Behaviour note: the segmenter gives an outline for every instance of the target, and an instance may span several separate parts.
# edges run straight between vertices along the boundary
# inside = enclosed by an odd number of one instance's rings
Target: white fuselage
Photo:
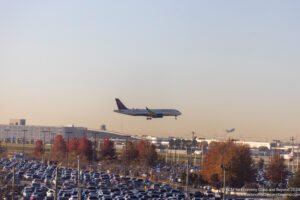
[[[151,109],[150,113],[147,109],[120,109],[118,110],[114,110],[114,112],[115,112],[128,115],[137,116],[145,116],[155,118],[166,116],[178,116],[182,114],[177,110],[173,109]]]

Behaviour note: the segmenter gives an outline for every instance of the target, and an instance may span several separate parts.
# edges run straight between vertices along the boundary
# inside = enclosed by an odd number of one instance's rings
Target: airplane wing
[[[149,110],[147,106],[146,109],[151,116],[155,116],[156,114],[152,111],[150,109]]]

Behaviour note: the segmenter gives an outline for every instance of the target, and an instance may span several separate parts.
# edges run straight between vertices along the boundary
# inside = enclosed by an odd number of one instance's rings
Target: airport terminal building
[[[131,137],[129,136],[103,130],[90,130],[84,127],[66,126],[57,127],[55,126],[40,126],[26,125],[26,119],[11,119],[8,125],[0,125],[0,139],[2,142],[23,143],[23,138],[25,141],[25,143],[33,143],[39,139],[45,141],[45,143],[52,143],[56,135],[61,135],[65,138],[69,138],[70,139],[74,137],[86,137],[92,140],[100,140],[105,138],[120,139],[125,139]]]

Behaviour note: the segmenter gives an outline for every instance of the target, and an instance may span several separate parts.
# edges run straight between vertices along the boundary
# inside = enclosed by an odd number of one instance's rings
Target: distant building
[[[217,141],[221,142],[220,141],[216,139],[212,139],[200,138],[196,138],[197,143],[206,142],[207,142],[208,146],[211,142],[219,142]]]
[[[147,140],[148,142],[153,144],[156,145],[161,146],[159,145],[164,146],[168,146],[169,144],[170,138],[157,137],[153,136],[145,135],[141,135],[143,136],[136,136],[136,139],[143,140]]]
[[[239,143],[249,145],[250,148],[253,148],[266,147],[270,150],[272,146],[272,143],[266,142],[256,142],[242,141],[238,141],[235,143]]]
[[[273,145],[273,143],[265,142],[258,142],[244,141],[236,140],[233,142],[247,145],[249,145],[250,148],[253,148],[266,147],[270,150]],[[198,143],[206,141],[209,145],[211,142],[223,142],[220,140],[213,139],[197,138],[196,140]]]
[[[20,125],[25,126],[26,124],[26,120],[24,119],[10,119],[9,125],[16,125],[16,126]]]
[[[94,140],[95,139],[99,140],[105,138],[122,139],[130,137],[130,136],[118,133],[106,131],[94,130],[90,130],[84,127],[66,126],[57,127],[55,126],[38,126],[26,125],[26,119],[21,119],[19,120],[10,120],[9,125],[0,125],[0,140],[3,141],[5,140],[9,142],[17,142],[23,141],[23,137],[25,136],[25,141],[29,143],[38,139],[45,140],[46,143],[49,143],[53,141],[56,135],[61,134],[64,138],[68,138],[70,139],[74,137],[86,137]]]

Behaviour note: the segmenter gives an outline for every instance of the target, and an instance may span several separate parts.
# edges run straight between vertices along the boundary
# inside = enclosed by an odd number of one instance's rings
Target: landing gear
[[[151,117],[147,117],[147,120],[151,120],[152,118]]]
[[[175,116],[175,120],[177,120],[177,116]]]

